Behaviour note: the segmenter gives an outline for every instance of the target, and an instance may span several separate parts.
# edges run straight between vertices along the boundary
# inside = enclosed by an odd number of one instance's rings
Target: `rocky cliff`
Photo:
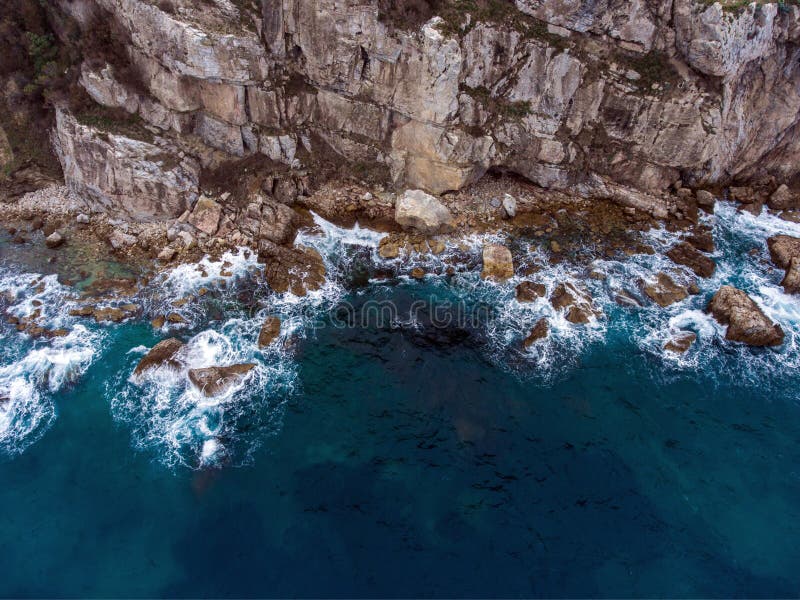
[[[394,185],[440,193],[465,187],[492,169],[514,172],[540,186],[659,211],[676,180],[690,187],[716,187],[745,182],[769,188],[797,181],[800,113],[800,8],[794,4],[754,3],[733,7],[697,0],[450,0],[402,2],[379,0],[80,0],[54,0],[55,19],[64,44],[102,28],[115,31],[115,51],[84,53],[78,81],[93,103],[137,121],[140,138],[114,129],[114,118],[85,118],[66,101],[59,105],[55,139],[67,183],[106,210],[117,207],[137,219],[178,215],[198,198],[200,171],[258,154],[290,171],[313,170],[322,156],[360,168],[382,166]]]

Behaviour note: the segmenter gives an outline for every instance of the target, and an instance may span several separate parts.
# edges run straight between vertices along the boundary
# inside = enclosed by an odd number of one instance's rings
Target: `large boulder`
[[[421,190],[407,190],[402,196],[397,199],[395,210],[395,220],[400,226],[413,228],[425,234],[431,234],[452,229],[454,225],[453,217],[448,208],[434,197]]]
[[[217,232],[222,214],[222,207],[215,201],[205,196],[200,196],[187,221],[199,230],[209,235],[213,235]]]
[[[206,368],[194,369],[190,369],[188,373],[189,380],[208,397],[216,396],[225,392],[233,386],[242,381],[249,372],[255,368],[256,364],[238,364],[224,367],[215,366]]]
[[[666,307],[683,300],[688,297],[688,293],[687,289],[679,285],[668,275],[664,273],[659,273],[656,278],[655,282],[646,283],[643,287],[644,293],[652,300],[662,307]]]
[[[537,298],[543,297],[546,293],[546,286],[543,284],[525,280],[516,287],[516,298],[519,303],[526,303],[535,302]]]
[[[791,259],[791,260],[781,284],[784,288],[785,292],[789,294],[800,294],[800,257],[796,256]]]
[[[768,247],[772,261],[781,268],[785,269],[789,268],[792,258],[796,257],[800,257],[800,238],[784,235],[776,235],[767,240]]]
[[[796,198],[785,184],[781,184],[777,189],[770,197],[768,201],[768,205],[771,209],[778,210],[785,210],[797,207],[797,200]]]
[[[698,277],[708,278],[712,276],[716,268],[716,263],[710,258],[699,251],[693,246],[686,242],[681,242],[667,252],[667,256],[675,263],[690,268]]]
[[[174,338],[169,338],[158,343],[141,359],[134,372],[135,375],[140,375],[150,369],[165,365],[175,368],[179,367],[180,363],[176,358],[177,353],[182,349],[184,345],[181,341]]]
[[[326,271],[322,257],[316,250],[306,247],[297,247],[289,248],[278,245],[268,240],[262,240],[259,245],[259,262],[265,264],[264,276],[267,282],[274,291],[281,293],[289,291],[298,296],[304,296],[310,291],[314,291],[322,287],[325,282]]]
[[[778,346],[784,341],[784,333],[781,327],[769,319],[752,299],[743,291],[731,286],[722,286],[709,303],[708,310],[718,322],[727,326],[726,339],[743,343],[753,346]]]
[[[499,281],[504,281],[514,276],[514,268],[513,259],[510,250],[504,246],[497,244],[486,244],[483,249],[483,267],[481,276],[485,279],[491,279]]]

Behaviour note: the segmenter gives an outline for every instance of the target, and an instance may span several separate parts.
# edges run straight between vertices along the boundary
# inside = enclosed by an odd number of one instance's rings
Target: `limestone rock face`
[[[192,159],[181,159],[170,153],[173,149],[161,147],[152,143],[120,135],[101,132],[90,126],[79,123],[72,115],[62,110],[56,114],[56,149],[62,164],[66,183],[71,190],[88,201],[90,208],[96,211],[107,211],[113,214],[125,214],[136,220],[151,217],[170,217],[180,215],[197,195],[199,165]]]
[[[188,372],[188,378],[206,397],[210,397],[225,393],[230,388],[243,380],[250,371],[255,368],[256,364],[240,364],[222,367],[218,366],[196,369],[190,369]]]
[[[504,281],[514,276],[514,267],[512,255],[509,249],[504,246],[497,244],[486,244],[483,249],[483,265],[481,277],[485,279],[490,279],[498,281]]]
[[[784,333],[781,327],[770,320],[750,297],[743,291],[731,286],[722,286],[712,299],[709,305],[708,309],[717,321],[727,326],[726,339],[743,343],[753,346],[778,346],[783,342]]]
[[[402,196],[397,199],[395,210],[395,220],[400,226],[412,228],[426,234],[434,234],[441,231],[445,231],[453,226],[453,217],[449,210],[437,199],[421,190],[407,190]]]
[[[791,181],[800,171],[796,156],[800,150],[800,59],[800,7],[790,3],[751,3],[732,12],[719,5],[693,0],[639,0],[611,3],[588,0],[521,0],[498,2],[500,13],[493,16],[463,6],[463,21],[433,15],[420,26],[386,22],[377,0],[290,0],[262,2],[260,12],[227,0],[199,3],[189,0],[55,0],[61,10],[87,30],[100,10],[122,30],[124,51],[141,78],[136,86],[120,82],[109,64],[85,64],[80,82],[97,104],[123,109],[157,130],[174,136],[189,157],[202,161],[215,150],[239,159],[259,153],[294,169],[329,151],[345,160],[388,167],[396,186],[438,193],[463,188],[492,168],[515,172],[544,187],[571,191],[585,197],[609,198],[652,213],[667,214],[662,195],[680,177],[687,186],[712,188],[733,182]],[[177,195],[197,194],[190,158],[168,161],[164,181],[151,172],[151,150],[111,136],[104,142],[83,129],[61,123],[57,134],[69,185],[91,191],[110,210],[125,196],[156,197],[142,206],[131,203],[133,215],[148,217],[177,211]],[[452,5],[446,1],[425,3],[442,12]],[[784,190],[774,200],[775,207],[790,203]],[[712,208],[705,194],[697,200]]]

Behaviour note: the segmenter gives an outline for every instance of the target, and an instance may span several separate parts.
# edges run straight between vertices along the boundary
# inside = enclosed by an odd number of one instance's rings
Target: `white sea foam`
[[[67,385],[77,381],[86,371],[101,351],[103,332],[91,330],[67,314],[71,306],[70,291],[58,283],[56,277],[4,272],[0,277],[0,290],[5,290],[9,304],[5,312],[18,318],[39,314],[35,322],[48,329],[65,328],[70,330],[67,336],[36,340],[9,327],[0,331],[0,338],[3,342],[0,357],[0,397],[8,398],[0,406],[0,449],[11,454],[19,453],[42,436],[56,416],[56,408],[52,397]]]

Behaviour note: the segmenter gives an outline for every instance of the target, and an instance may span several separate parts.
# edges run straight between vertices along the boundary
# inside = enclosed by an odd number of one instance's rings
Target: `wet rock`
[[[681,242],[667,252],[667,257],[677,264],[689,267],[698,277],[708,278],[712,276],[716,268],[716,263],[710,258],[701,253],[695,248],[687,242]]]
[[[615,295],[615,301],[618,305],[626,307],[632,307],[636,308],[641,307],[639,300],[626,291],[622,290]]]
[[[424,279],[426,273],[424,269],[419,267],[416,267],[411,270],[411,276],[415,279],[420,280]]]
[[[708,253],[713,253],[715,249],[715,245],[712,233],[709,231],[700,231],[702,232],[697,232],[691,235],[687,240],[690,244],[698,250]]]
[[[152,327],[156,329],[162,329],[165,324],[166,320],[165,316],[161,315],[155,317],[151,322]]]
[[[708,213],[713,213],[714,211],[716,200],[715,196],[710,192],[706,190],[698,190],[696,193],[696,198],[697,206],[703,210]]]
[[[264,322],[259,333],[258,340],[258,344],[259,348],[264,348],[268,346],[280,335],[281,325],[281,321],[279,317],[270,316]]]
[[[186,324],[187,320],[180,314],[175,312],[170,312],[166,317],[166,321],[172,324]]]
[[[255,368],[256,364],[238,364],[224,367],[217,366],[198,369],[192,369],[188,371],[188,378],[197,388],[201,390],[206,397],[210,397],[221,394],[243,380],[247,374]]]
[[[516,288],[516,298],[519,303],[528,303],[536,301],[537,298],[543,297],[546,293],[546,286],[540,283],[536,283],[531,281],[522,281]]]
[[[756,201],[756,197],[752,188],[743,186],[741,187],[730,187],[728,191],[730,199],[743,204],[748,204]]]
[[[697,338],[696,334],[692,332],[681,332],[668,341],[664,346],[664,349],[675,353],[682,354],[688,351]]]
[[[790,190],[786,184],[781,184],[777,189],[770,197],[768,203],[769,208],[776,210],[785,210],[793,208],[797,208],[797,199]]]
[[[662,307],[666,307],[686,299],[689,295],[687,289],[679,285],[668,275],[662,272],[657,275],[655,282],[644,284],[643,289],[644,293],[652,300]]]
[[[434,197],[421,190],[408,190],[396,201],[395,212],[395,220],[400,226],[413,228],[423,233],[432,234],[442,231],[450,231],[454,226],[454,219],[448,208]]]
[[[566,310],[566,319],[570,322],[576,324],[585,324],[590,322],[592,316],[597,314],[593,307],[591,298],[587,293],[577,289],[575,286],[569,283],[563,284],[558,285],[551,295],[550,300],[553,307],[558,310]]]
[[[499,281],[504,281],[514,276],[514,268],[513,259],[510,250],[504,246],[497,244],[486,244],[483,249],[483,267],[481,275],[483,279],[491,279]]]
[[[753,346],[778,346],[784,341],[784,333],[781,327],[769,319],[752,299],[743,291],[731,286],[722,286],[709,303],[708,310],[718,322],[727,326],[726,339],[747,344]]]
[[[222,207],[215,201],[205,196],[200,196],[188,219],[188,223],[194,226],[200,231],[209,235],[213,235],[218,229],[222,212]]]
[[[58,231],[52,233],[45,238],[45,243],[48,248],[53,249],[60,247],[64,243],[65,239]]]
[[[431,253],[434,255],[440,255],[445,251],[446,247],[445,243],[443,241],[436,239],[428,239],[427,243]]]
[[[134,316],[139,312],[140,308],[138,305],[133,304],[129,304],[118,307],[110,307],[94,308],[91,314],[97,323],[108,322],[118,323]]]
[[[779,218],[787,222],[800,223],[800,211],[792,210],[794,211],[785,211],[780,214]]]
[[[181,341],[174,338],[168,338],[155,345],[139,362],[134,372],[135,375],[139,375],[150,369],[165,365],[174,368],[178,368],[180,364],[176,357],[177,353],[182,349],[184,345]]]
[[[789,294],[800,294],[800,257],[795,255],[791,260],[781,284],[784,288],[785,292]]]
[[[760,216],[763,211],[763,203],[757,201],[747,204],[742,204],[737,210],[741,212],[746,212],[756,217]]]
[[[267,282],[274,291],[281,293],[289,291],[298,296],[305,296],[308,292],[317,290],[324,285],[326,272],[323,260],[319,253],[314,249],[300,246],[291,248],[280,246],[268,240],[262,240],[259,245],[259,262],[265,264],[264,274]]]
[[[513,218],[516,216],[517,206],[517,202],[515,198],[509,194],[505,194],[502,203],[503,209],[505,213],[508,218]]]
[[[378,252],[381,257],[385,259],[393,259],[398,257],[400,253],[401,243],[395,236],[390,235],[380,239]]]
[[[777,235],[768,239],[767,243],[772,262],[783,269],[787,269],[790,265],[792,258],[800,256],[800,238],[784,235]]]
[[[547,318],[541,318],[534,326],[529,334],[523,342],[523,346],[527,349],[537,342],[546,338],[549,334],[549,324]]]

